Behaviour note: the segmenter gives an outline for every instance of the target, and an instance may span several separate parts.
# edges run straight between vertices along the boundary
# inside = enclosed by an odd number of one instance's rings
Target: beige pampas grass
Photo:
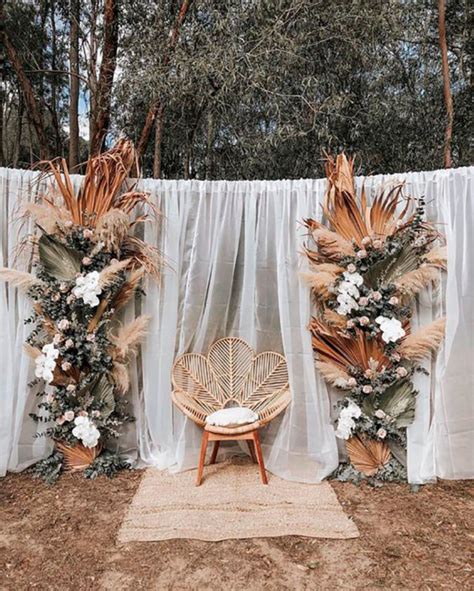
[[[18,288],[20,290],[25,292],[32,287],[36,285],[43,285],[43,282],[35,276],[29,273],[1,267],[0,270],[0,280],[7,282],[11,285]]]
[[[432,265],[440,268],[446,270],[447,266],[447,250],[446,246],[437,246],[430,251],[425,255],[424,260]]]
[[[127,304],[133,296],[139,285],[141,280],[145,273],[145,271],[142,267],[141,269],[133,270],[130,274],[129,278],[122,286],[120,290],[116,295],[111,305],[117,310],[121,308]]]
[[[111,374],[114,382],[117,388],[124,394],[129,390],[130,384],[128,372],[126,365],[120,362],[116,361],[113,365]]]
[[[122,271],[125,270],[130,263],[130,259],[126,259],[111,264],[100,272],[99,281],[99,286],[103,289],[109,286],[114,280],[117,274]]]
[[[431,283],[436,282],[439,278],[439,268],[431,264],[422,264],[419,268],[404,274],[395,283],[396,287],[403,295],[410,296],[414,296],[421,291]]]
[[[111,339],[116,348],[117,356],[120,358],[126,358],[134,349],[146,334],[146,328],[151,317],[147,315],[142,315],[137,318],[126,326],[121,326],[116,336],[111,334]]]
[[[404,339],[400,345],[399,350],[400,355],[412,361],[419,361],[428,356],[437,350],[444,336],[446,320],[444,317],[436,320],[427,326],[422,328],[415,333],[410,334]]]
[[[24,208],[25,214],[32,217],[39,226],[48,234],[54,234],[62,224],[67,221],[72,221],[70,213],[66,208],[55,205],[50,201],[45,199],[43,203],[27,203]]]
[[[342,316],[335,311],[329,308],[326,308],[323,313],[323,318],[326,323],[332,326],[339,328],[346,328],[346,320],[344,316]]]
[[[351,242],[342,237],[341,235],[322,226],[320,226],[313,230],[312,235],[318,247],[319,253],[328,258],[335,260],[339,260],[345,256],[353,256],[355,252]]]
[[[303,279],[311,286],[315,294],[319,297],[326,298],[330,296],[330,287],[335,281],[337,277],[335,274],[326,272],[319,272],[311,273],[305,272],[300,274]]]
[[[338,387],[343,388],[347,387],[347,381],[350,377],[348,373],[338,366],[329,362],[317,361],[316,366],[323,376],[327,382],[333,385]]]
[[[33,346],[28,343],[25,342],[23,345],[23,349],[28,356],[33,360],[37,358],[37,357],[41,355],[41,350],[36,347]]]

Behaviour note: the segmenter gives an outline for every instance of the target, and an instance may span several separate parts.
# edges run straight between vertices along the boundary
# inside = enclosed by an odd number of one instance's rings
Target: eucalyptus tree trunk
[[[70,66],[70,92],[69,115],[69,165],[70,169],[76,168],[79,163],[79,115],[78,111],[80,86],[79,85],[79,30],[80,8],[80,0],[70,0],[70,46],[69,50]]]
[[[445,0],[438,0],[438,21],[439,43],[441,51],[442,67],[443,85],[444,99],[446,110],[446,121],[444,147],[444,167],[449,169],[452,165],[452,140],[454,112],[450,81],[450,77],[446,33],[445,10]]]
[[[155,124],[155,141],[154,148],[153,171],[153,178],[159,179],[161,176],[162,147],[163,128],[164,120],[164,105],[160,104],[160,107],[157,114]]]
[[[111,97],[114,73],[115,73],[118,44],[118,30],[119,2],[116,0],[105,0],[104,11],[104,41],[102,49],[102,59],[96,92],[95,109],[93,113],[93,130],[90,145],[91,156],[99,153],[102,148],[109,128],[110,122]]]

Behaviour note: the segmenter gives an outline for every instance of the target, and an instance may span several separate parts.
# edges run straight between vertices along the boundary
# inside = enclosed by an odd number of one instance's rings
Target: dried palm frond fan
[[[363,185],[358,194],[354,177],[354,161],[341,153],[336,158],[328,157],[326,165],[327,189],[323,207],[324,223],[311,219],[304,220],[312,243],[304,248],[311,271],[303,274],[315,297],[316,313],[309,326],[318,369],[329,383],[346,392],[340,410],[336,435],[346,440],[349,457],[355,471],[367,477],[384,477],[386,464],[396,461],[391,458],[390,446],[403,446],[406,440],[404,430],[414,420],[416,392],[410,379],[420,360],[436,351],[443,338],[445,320],[440,318],[412,335],[410,329],[411,301],[422,289],[439,279],[441,271],[446,268],[446,250],[443,245],[435,245],[443,238],[432,225],[424,220],[424,201],[405,197],[403,183],[387,184],[376,192],[370,203]],[[396,469],[391,465],[390,479]]]

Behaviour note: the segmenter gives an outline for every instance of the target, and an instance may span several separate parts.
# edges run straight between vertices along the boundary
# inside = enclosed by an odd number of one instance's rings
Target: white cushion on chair
[[[215,426],[226,427],[249,424],[258,420],[258,414],[250,409],[242,407],[231,407],[219,410],[206,417],[206,423]]]

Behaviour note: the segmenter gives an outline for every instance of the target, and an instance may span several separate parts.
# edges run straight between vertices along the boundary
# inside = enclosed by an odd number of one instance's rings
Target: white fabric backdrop
[[[337,446],[330,420],[330,402],[325,384],[315,372],[309,332],[306,328],[311,312],[309,291],[298,278],[298,272],[306,263],[300,253],[305,234],[298,222],[307,217],[320,217],[320,204],[325,188],[325,180],[271,181],[163,181],[145,180],[142,184],[165,215],[163,229],[147,223],[145,237],[160,247],[170,262],[160,286],[149,283],[143,309],[153,317],[142,355],[132,367],[132,398],[137,421],[120,443],[131,455],[136,447],[143,462],[178,471],[195,466],[200,432],[170,404],[170,371],[175,356],[186,351],[205,351],[216,338],[228,335],[244,337],[258,350],[280,350],[288,360],[293,403],[282,418],[268,426],[262,441],[268,469],[285,478],[317,483],[337,466]],[[409,193],[427,196],[429,217],[440,222],[448,240],[449,264],[446,297],[442,286],[420,296],[414,321],[424,323],[448,309],[447,339],[444,348],[433,363],[427,363],[431,377],[418,376],[417,417],[408,434],[408,465],[410,482],[421,483],[439,476],[446,478],[468,478],[474,476],[473,328],[473,210],[471,197],[474,167],[454,170],[365,178],[367,188],[389,181],[405,179]],[[35,396],[26,388],[32,372],[29,362],[20,350],[28,329],[21,323],[29,304],[12,289],[0,285],[0,369],[2,373],[0,404],[0,472],[21,469],[47,452],[48,444],[42,439],[33,440],[34,426],[27,415],[35,406]],[[1,264],[12,265],[14,245],[27,228],[12,220],[20,196],[32,198],[38,192],[30,172],[0,169],[0,194]]]

